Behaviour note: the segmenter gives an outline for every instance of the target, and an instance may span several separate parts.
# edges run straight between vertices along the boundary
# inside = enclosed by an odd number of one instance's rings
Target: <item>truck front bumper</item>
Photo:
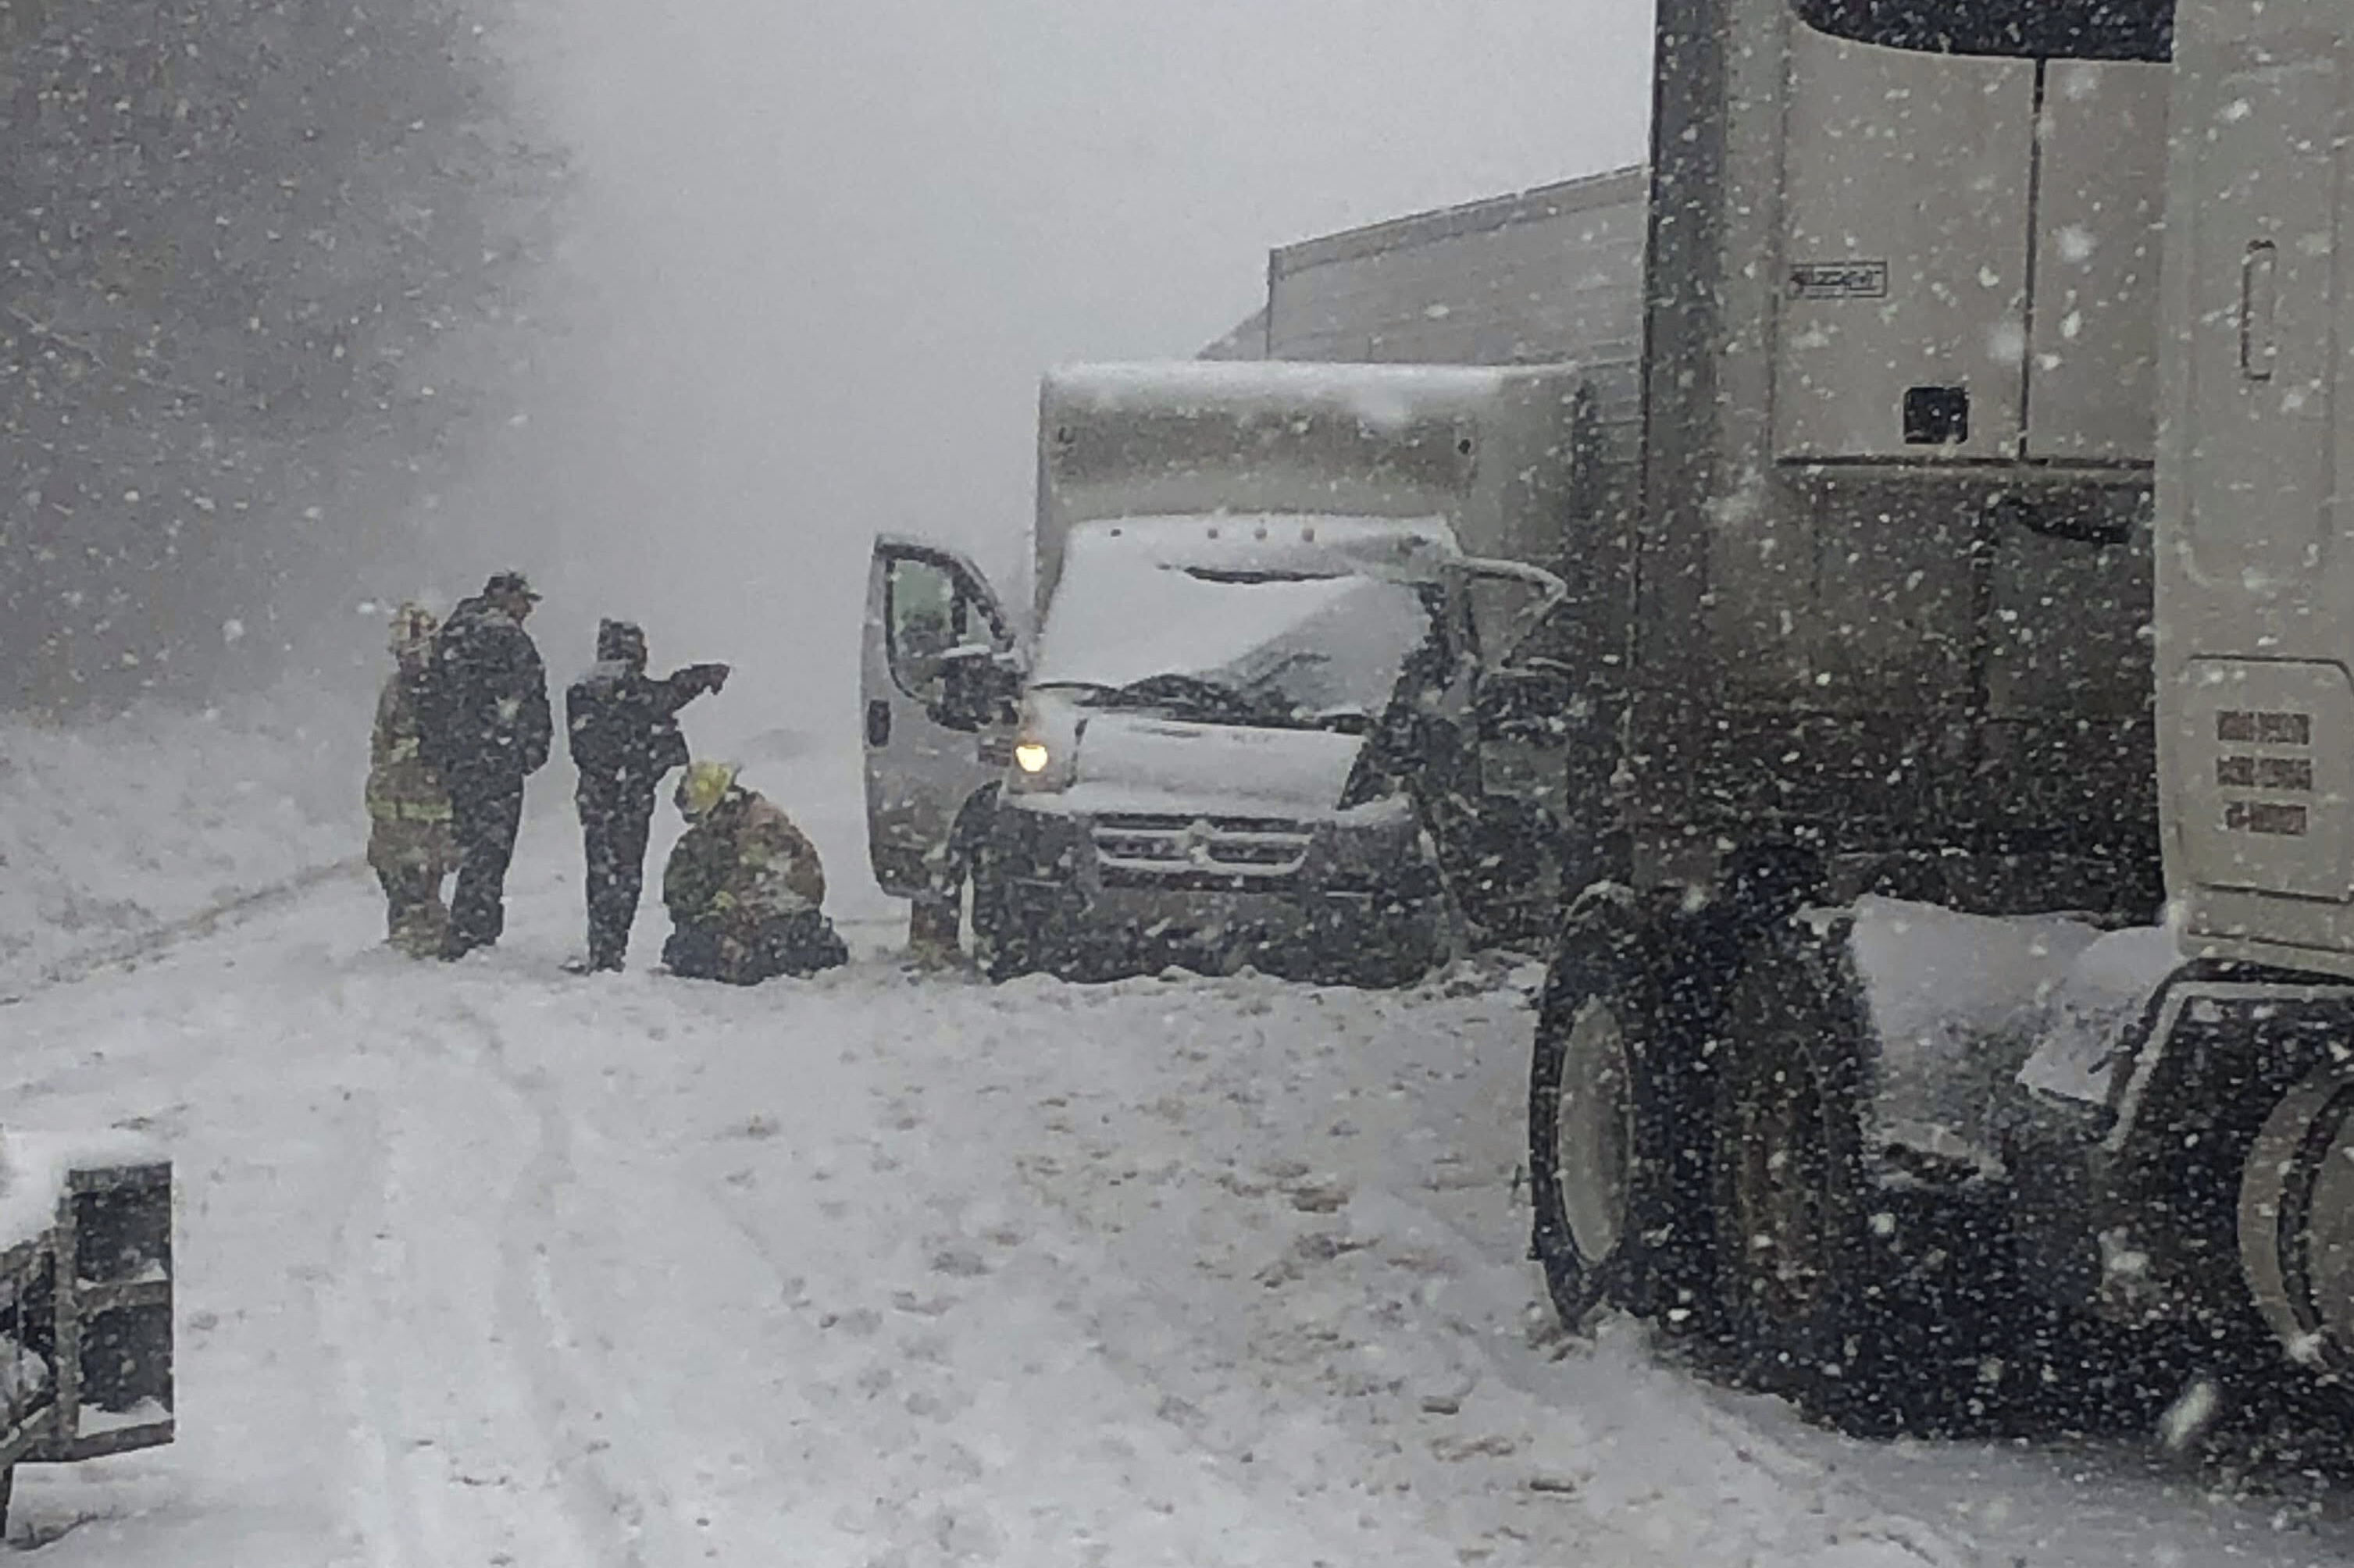
[[[1227,816],[1161,814],[1089,815],[1011,803],[998,813],[998,856],[1007,913],[1055,969],[1075,973],[1137,972],[1172,965],[1222,970],[1247,967],[1302,981],[1397,981],[1424,972],[1445,945],[1447,920],[1442,885],[1410,812],[1377,813],[1311,822]]]
[[[2354,1075],[2343,1053],[2354,1032],[2354,986],[2193,963],[2172,975],[2116,1049],[2101,1104],[2035,1097],[2011,1128],[2004,1156],[2013,1187],[2011,1218],[2029,1278],[2045,1297],[2126,1326],[2176,1324],[2219,1344],[2238,1340],[2254,1317],[2272,1331],[2292,1361],[2343,1375],[2354,1372],[2354,1268],[2342,1238],[2354,1232],[2344,1168],[2354,1156]]]

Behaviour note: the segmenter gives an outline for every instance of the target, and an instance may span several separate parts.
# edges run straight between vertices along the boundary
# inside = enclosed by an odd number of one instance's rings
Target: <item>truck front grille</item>
[[[1093,827],[1093,842],[1107,882],[1246,890],[1278,887],[1296,875],[1306,861],[1311,836],[1306,824],[1284,820],[1128,814],[1099,818]]]

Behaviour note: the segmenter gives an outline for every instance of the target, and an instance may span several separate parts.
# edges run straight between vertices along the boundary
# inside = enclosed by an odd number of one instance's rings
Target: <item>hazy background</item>
[[[624,612],[648,624],[658,661],[727,657],[743,674],[703,724],[733,736],[780,724],[848,743],[868,540],[878,529],[918,533],[966,546],[1002,577],[1019,560],[1032,497],[1034,388],[1042,367],[1075,358],[1189,356],[1257,306],[1271,243],[1638,161],[1648,125],[1649,7],[1638,0],[1185,0],[1153,6],[1085,0],[528,0],[510,40],[525,95],[571,155],[571,191],[521,418],[482,443],[474,478],[440,498],[451,581],[503,551],[540,577],[551,598],[536,628],[559,681],[584,661],[594,615]]]

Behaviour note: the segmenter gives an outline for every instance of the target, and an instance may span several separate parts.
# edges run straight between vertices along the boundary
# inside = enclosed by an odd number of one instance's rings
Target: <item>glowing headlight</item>
[[[1018,768],[1025,774],[1035,775],[1043,773],[1051,762],[1049,749],[1044,743],[1033,740],[1018,742],[1013,749],[1013,759]]]

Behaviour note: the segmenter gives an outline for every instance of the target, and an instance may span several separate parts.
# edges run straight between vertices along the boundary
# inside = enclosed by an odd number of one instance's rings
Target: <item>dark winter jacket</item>
[[[455,792],[515,785],[546,763],[552,743],[552,721],[542,660],[531,639],[517,620],[480,597],[461,601],[435,638],[432,659],[419,690],[427,758]]]
[[[663,775],[687,762],[688,750],[675,716],[694,698],[718,690],[726,675],[726,666],[698,663],[658,680],[645,674],[642,636],[627,623],[608,621],[599,630],[599,662],[567,691],[567,718],[570,754],[578,770],[581,797],[651,799]]]

